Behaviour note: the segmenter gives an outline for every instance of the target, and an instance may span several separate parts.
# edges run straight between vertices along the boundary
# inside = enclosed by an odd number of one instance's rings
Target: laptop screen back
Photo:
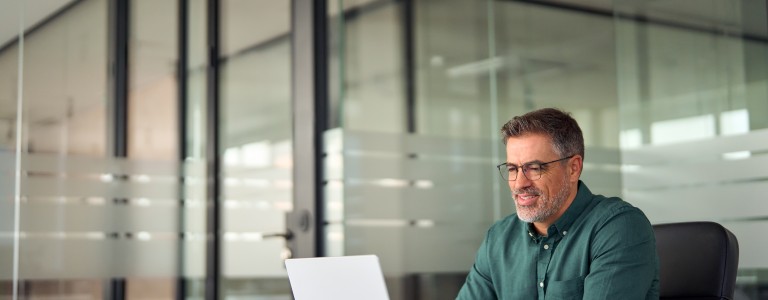
[[[377,256],[373,255],[365,255],[361,256],[329,257],[290,259],[285,261],[286,266],[293,294],[296,300],[358,300],[362,299],[379,300],[389,300],[388,294]]]

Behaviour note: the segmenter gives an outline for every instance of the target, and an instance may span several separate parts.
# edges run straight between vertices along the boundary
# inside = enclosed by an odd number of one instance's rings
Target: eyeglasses
[[[536,180],[540,179],[545,170],[545,166],[549,164],[569,159],[576,155],[572,155],[567,157],[561,158],[553,161],[542,163],[527,163],[522,166],[522,170],[524,176],[530,180]],[[497,167],[501,176],[504,180],[511,181],[515,181],[518,176],[518,171],[521,167],[512,164],[506,163],[499,164]]]

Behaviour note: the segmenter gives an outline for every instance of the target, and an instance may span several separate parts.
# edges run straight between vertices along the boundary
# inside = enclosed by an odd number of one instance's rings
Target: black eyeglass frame
[[[535,179],[531,179],[527,174],[528,170],[527,166],[538,165],[540,168],[546,165],[553,163],[558,162],[572,158],[577,155],[575,154],[548,162],[542,163],[527,163],[520,166],[514,166],[519,169],[515,174],[516,174],[514,179],[508,179],[504,177],[504,172],[509,173],[509,171],[507,167],[509,163],[505,162],[498,165],[496,167],[500,175],[504,180],[509,181],[516,181],[518,177],[518,173],[522,171],[523,175],[529,180],[533,181],[541,179],[541,175]],[[504,167],[502,170],[502,165]]]

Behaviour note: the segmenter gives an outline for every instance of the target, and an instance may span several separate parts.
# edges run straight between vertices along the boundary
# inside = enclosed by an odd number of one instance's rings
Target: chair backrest
[[[733,299],[739,254],[738,241],[732,233],[719,224],[712,222],[686,222],[654,225],[660,270],[660,299]]]

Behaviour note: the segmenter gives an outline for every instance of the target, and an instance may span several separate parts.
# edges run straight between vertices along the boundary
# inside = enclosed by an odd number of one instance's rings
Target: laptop
[[[295,300],[358,300],[362,299],[379,300],[390,300],[377,255],[363,255],[361,256],[328,257],[287,259],[285,263],[291,287]]]

